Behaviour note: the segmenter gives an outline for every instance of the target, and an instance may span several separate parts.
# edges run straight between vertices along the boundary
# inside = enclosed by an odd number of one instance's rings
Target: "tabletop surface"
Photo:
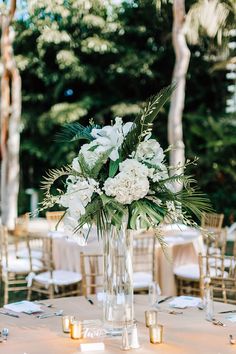
[[[229,344],[228,338],[230,333],[236,338],[236,324],[226,319],[227,314],[218,314],[219,311],[230,310],[236,310],[236,306],[215,303],[215,308],[216,318],[225,323],[225,327],[217,326],[205,320],[204,312],[196,308],[190,308],[182,310],[183,314],[174,315],[168,313],[169,307],[167,302],[160,304],[160,310],[158,314],[158,320],[160,324],[164,325],[164,344],[149,344],[149,335],[144,323],[144,311],[148,309],[148,295],[137,295],[135,298],[135,319],[137,320],[139,340],[141,345],[140,349],[132,350],[132,352],[171,354],[179,353],[184,354],[219,354],[236,353],[236,345]],[[92,339],[73,340],[66,334],[62,333],[61,321],[61,317],[54,317],[43,319],[39,319],[32,315],[20,314],[19,318],[8,317],[0,314],[0,330],[4,327],[9,328],[9,336],[7,342],[0,344],[0,353],[7,354],[75,354],[80,352],[80,343],[92,342]],[[54,305],[52,309],[42,306],[46,313],[63,309],[65,314],[71,314],[82,320],[91,319],[101,319],[102,311],[98,305],[96,300],[93,296],[94,305],[90,304],[84,297],[74,297],[43,301]],[[104,341],[106,354],[121,353],[121,337],[111,337],[113,338],[96,339],[95,342],[99,342]],[[93,354],[96,352],[87,352]]]

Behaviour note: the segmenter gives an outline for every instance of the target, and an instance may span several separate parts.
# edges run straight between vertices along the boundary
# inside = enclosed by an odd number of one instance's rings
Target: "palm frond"
[[[171,85],[161,90],[159,94],[149,101],[143,110],[141,114],[134,121],[133,127],[127,135],[121,147],[120,154],[121,157],[128,156],[134,151],[135,151],[137,146],[141,140],[145,137],[146,133],[151,130],[152,124],[156,117],[158,113],[166,102],[170,97],[172,93],[175,88],[175,85]]]
[[[92,129],[100,127],[96,125],[92,125],[85,127],[79,123],[77,122],[73,122],[75,123],[68,124],[63,127],[61,131],[56,136],[56,140],[60,142],[70,142],[80,140],[84,140],[91,141],[94,139],[91,134]]]
[[[103,205],[104,211],[107,216],[108,220],[110,221],[112,225],[115,225],[117,229],[120,229],[125,215],[127,212],[127,207],[126,207],[117,201],[112,197],[109,197],[104,194],[103,194],[100,196],[103,203]]]
[[[43,189],[45,193],[45,195],[50,195],[50,191],[52,186],[55,182],[55,181],[64,176],[72,174],[72,168],[69,164],[69,166],[65,166],[60,169],[52,169],[47,172],[46,175],[41,183],[41,189]]]
[[[193,191],[183,190],[175,194],[176,200],[180,202],[182,206],[183,210],[185,210],[193,214],[200,220],[204,212],[212,212],[212,207],[210,201],[206,196],[205,194],[195,189],[191,189]]]
[[[159,243],[166,258],[171,264],[173,261],[169,252],[169,249],[168,244],[165,240],[165,236],[161,229],[162,228],[157,228],[154,230],[154,234]]]

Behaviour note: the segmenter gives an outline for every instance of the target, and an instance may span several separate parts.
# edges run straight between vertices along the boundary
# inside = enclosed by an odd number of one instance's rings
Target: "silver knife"
[[[13,314],[14,313],[4,312],[0,311],[0,314],[12,317],[17,318],[19,318],[19,315]]]
[[[158,301],[157,304],[163,303],[164,302],[172,298],[174,296],[167,296],[169,297],[165,297],[164,299]]]

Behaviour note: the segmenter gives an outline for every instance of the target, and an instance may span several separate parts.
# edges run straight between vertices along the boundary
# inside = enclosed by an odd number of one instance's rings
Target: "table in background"
[[[156,280],[159,284],[162,291],[162,295],[176,295],[176,286],[173,268],[185,264],[194,263],[198,264],[198,253],[203,251],[203,246],[202,237],[199,232],[184,225],[172,224],[174,225],[164,225],[162,229],[167,245],[166,251],[169,256],[169,258],[163,253],[158,241],[155,254],[156,260],[156,268],[155,270]],[[103,254],[103,249],[102,240],[98,242],[95,228],[89,236],[87,245],[83,246],[79,245],[76,241],[69,239],[62,233],[58,232],[54,232],[53,241],[53,257],[55,268],[77,272],[81,272],[80,259],[80,252],[95,254]],[[48,237],[48,232],[46,228],[46,223],[44,223],[41,232],[41,237]],[[31,230],[33,230],[37,236],[36,223],[31,225]]]
[[[168,306],[167,302],[161,304],[158,319],[159,323],[164,325],[164,343],[159,345],[153,345],[149,343],[149,335],[144,323],[144,312],[148,307],[148,295],[135,295],[135,318],[137,322],[139,338],[141,346],[140,352],[147,354],[151,353],[172,354],[226,354],[235,353],[236,346],[230,345],[228,339],[229,333],[236,337],[236,328],[235,324],[225,319],[226,315],[216,315],[216,318],[226,323],[226,327],[216,326],[204,319],[204,312],[194,308],[184,309],[182,315],[172,315],[167,312]],[[68,335],[62,332],[60,317],[55,317],[43,319],[38,319],[31,315],[20,314],[20,318],[16,318],[0,315],[0,328],[5,327],[9,328],[10,332],[8,342],[0,344],[0,353],[15,354],[74,354],[79,353],[79,343],[92,342],[91,339],[74,340],[70,339]],[[65,314],[72,314],[77,316],[79,320],[90,319],[101,319],[102,311],[98,306],[95,297],[93,306],[84,297],[76,297],[51,300],[47,301],[55,306],[52,310],[45,307],[46,312],[51,311],[53,312],[58,309],[63,309]],[[121,337],[104,338],[105,347],[105,351],[99,353],[111,354],[122,353],[121,347]],[[216,313],[223,310],[236,309],[236,306],[215,303],[215,307]],[[98,337],[95,342],[103,341]],[[94,352],[88,352],[88,354],[94,354]]]

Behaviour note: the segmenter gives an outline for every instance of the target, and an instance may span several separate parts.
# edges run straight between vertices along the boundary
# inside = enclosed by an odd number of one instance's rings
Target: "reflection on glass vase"
[[[127,224],[123,222],[121,229],[119,230],[112,226],[110,226],[103,236],[104,248],[104,291],[105,295],[103,307],[103,315],[104,325],[107,331],[114,333],[121,334],[124,324],[128,325],[133,323],[133,280],[132,253],[133,241],[131,232],[127,228]]]

